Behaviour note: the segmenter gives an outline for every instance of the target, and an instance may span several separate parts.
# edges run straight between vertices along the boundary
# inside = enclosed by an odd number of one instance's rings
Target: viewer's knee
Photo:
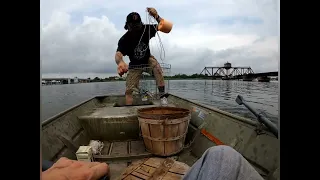
[[[207,150],[209,154],[218,153],[224,152],[231,153],[238,153],[236,150],[229,146],[225,145],[217,145],[219,146],[215,146],[211,147]]]
[[[214,146],[209,148],[204,154],[204,156],[206,159],[210,159],[214,161],[221,161],[221,159],[231,159],[232,161],[236,161],[241,157],[240,153],[239,153],[231,147],[230,146],[222,145],[217,145],[219,146]]]

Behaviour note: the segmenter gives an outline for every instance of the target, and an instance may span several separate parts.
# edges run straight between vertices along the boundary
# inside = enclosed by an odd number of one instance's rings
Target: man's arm
[[[150,38],[156,37],[155,36],[158,30],[158,26],[160,22],[162,19],[159,15],[155,8],[147,8],[147,10],[149,13],[149,15],[153,17],[157,22],[157,24],[151,24],[149,25],[150,31]]]
[[[124,41],[123,43],[124,39],[123,37],[119,40],[118,45],[118,46],[115,56],[115,61],[118,66],[119,64],[119,63],[123,61],[123,57],[125,54],[125,50]]]
[[[121,78],[122,76],[122,75],[128,71],[128,67],[126,63],[123,60],[123,56],[127,55],[126,54],[126,48],[123,36],[119,41],[118,43],[118,47],[115,55],[115,61],[118,66],[117,70],[119,75],[120,75]]]
[[[158,23],[159,24],[162,19],[158,14],[156,18],[155,16],[155,18]]]
[[[158,23],[161,23],[159,22],[163,19],[158,15],[158,13],[155,8],[147,8],[147,10],[151,16],[155,18]]]

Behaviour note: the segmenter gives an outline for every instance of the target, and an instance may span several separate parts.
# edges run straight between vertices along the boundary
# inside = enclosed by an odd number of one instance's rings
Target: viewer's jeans
[[[42,160],[42,171],[45,171],[51,167],[54,163],[50,161],[46,160]]]
[[[198,159],[194,165],[190,169],[184,177],[183,180],[244,180],[263,180],[259,173],[255,170],[243,156],[235,150],[228,146],[221,145],[215,146],[207,149],[200,159]]]

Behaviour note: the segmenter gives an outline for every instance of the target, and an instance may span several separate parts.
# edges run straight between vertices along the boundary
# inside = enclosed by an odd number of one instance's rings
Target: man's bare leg
[[[163,74],[162,69],[160,65],[157,60],[156,60],[154,56],[150,56],[148,63],[152,70],[156,80],[156,83],[158,87],[159,92],[161,99],[161,105],[165,106],[166,105],[168,104],[167,99],[165,97],[161,97],[161,96],[165,94],[165,86]]]
[[[160,65],[157,60],[156,60],[154,56],[150,56],[148,63],[152,70],[156,80],[156,83],[158,87],[160,93],[164,93],[165,87],[164,79],[162,69]]]
[[[128,76],[127,74],[126,81],[126,99],[126,105],[132,105],[133,103],[133,90],[134,88],[138,88],[140,77],[141,79],[142,70],[133,69],[129,69]]]
[[[126,96],[126,105],[132,105],[133,103],[133,98],[132,94],[126,94],[125,98]]]

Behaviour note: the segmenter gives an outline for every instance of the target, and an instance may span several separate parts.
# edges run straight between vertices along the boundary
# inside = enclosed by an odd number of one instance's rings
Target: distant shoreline
[[[186,79],[182,78],[164,78],[164,80],[216,80],[231,81],[242,81],[241,79],[237,80],[238,79],[233,79],[227,80],[219,79],[203,78],[184,78]],[[123,81],[127,81],[124,79],[120,79],[122,80],[112,80],[98,81],[95,82],[108,82]],[[145,80],[155,80],[155,78],[144,78],[146,79],[142,79]],[[277,82],[277,80],[271,80],[271,82]],[[256,81],[251,81],[254,82]],[[93,80],[92,82],[94,82]]]

